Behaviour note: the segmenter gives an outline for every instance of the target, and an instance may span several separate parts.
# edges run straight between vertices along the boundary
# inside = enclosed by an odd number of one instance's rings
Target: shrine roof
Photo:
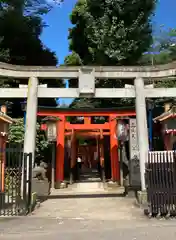
[[[166,112],[165,112],[153,119],[154,122],[160,121],[159,122],[165,121],[171,118],[176,118],[176,106],[173,106],[171,109]]]
[[[13,123],[14,120],[6,114],[4,112],[0,111],[0,120],[6,122],[10,124]]]

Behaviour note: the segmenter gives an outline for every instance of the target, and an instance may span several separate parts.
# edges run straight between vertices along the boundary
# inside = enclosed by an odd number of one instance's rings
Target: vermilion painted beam
[[[79,136],[91,137],[100,136],[100,133],[96,132],[84,132],[86,133],[81,132],[77,132],[76,135]],[[68,136],[73,134],[71,132],[67,132],[66,134],[65,132],[65,136]],[[110,133],[108,132],[104,132],[103,135],[110,135]]]
[[[73,130],[71,129],[80,130],[91,130],[96,129],[94,130],[98,129],[97,130],[102,129],[108,130],[109,128],[109,123],[101,124],[71,124],[67,122],[65,128],[67,130]],[[47,124],[41,124],[41,130],[47,130]],[[98,125],[98,128],[97,127]]]
[[[136,116],[136,115],[135,111],[131,110],[111,111],[113,112],[91,112],[93,113],[87,112],[88,113],[82,112],[78,112],[80,111],[76,112],[77,111],[72,112],[63,112],[65,113],[54,112],[51,110],[40,110],[37,114],[37,116],[55,116],[59,117],[60,115],[69,116],[81,116],[85,117],[96,116],[107,116],[114,115],[116,117],[121,117]]]
[[[98,130],[100,129],[109,130],[109,123],[99,124],[71,124],[68,122],[66,122],[65,127],[66,130],[73,130],[71,129],[80,130],[91,130],[95,129],[95,130],[97,129]]]

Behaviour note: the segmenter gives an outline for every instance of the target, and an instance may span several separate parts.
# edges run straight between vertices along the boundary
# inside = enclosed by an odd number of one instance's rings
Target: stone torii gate
[[[132,67],[113,67],[109,66],[97,67],[92,66],[76,67],[46,67],[19,66],[0,63],[0,76],[4,77],[20,79],[29,79],[28,84],[28,88],[23,87],[21,88],[0,88],[0,98],[27,98],[26,130],[25,132],[24,147],[24,153],[32,153],[34,160],[35,145],[38,98],[75,98],[79,97],[108,98],[135,98],[136,106],[136,114],[140,162],[141,182],[142,190],[145,190],[145,163],[148,157],[148,136],[146,114],[146,105],[145,98],[174,97],[176,96],[176,88],[152,88],[145,84],[150,80],[161,79],[171,77],[176,76],[176,62],[166,65],[154,66]],[[43,78],[52,79],[69,79],[77,78],[79,83],[78,88],[44,88],[39,84],[39,80]],[[95,79],[97,78],[101,80],[106,79],[131,79],[132,85],[127,85],[123,88],[95,88]]]

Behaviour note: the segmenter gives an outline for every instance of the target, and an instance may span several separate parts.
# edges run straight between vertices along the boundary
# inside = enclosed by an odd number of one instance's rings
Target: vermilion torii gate
[[[116,137],[116,131],[118,122],[117,119],[120,118],[132,117],[136,116],[135,110],[129,109],[124,109],[126,108],[120,110],[116,109],[92,109],[88,110],[80,109],[65,109],[55,108],[39,107],[37,115],[44,117],[46,116],[51,117],[56,117],[60,120],[57,121],[56,159],[56,169],[55,186],[60,186],[60,183],[64,181],[64,159],[65,137],[71,135],[71,147],[72,145],[71,154],[71,173],[76,163],[77,152],[76,151],[76,135],[80,136],[93,137],[99,137],[100,143],[100,164],[103,170],[104,168],[104,163],[103,144],[102,144],[104,136],[110,136],[110,149],[111,171],[111,180],[114,182],[120,182],[120,169],[118,155],[118,141]],[[84,124],[72,124],[66,120],[67,117],[71,117],[73,116],[80,117],[84,117]],[[107,117],[108,121],[104,123],[98,124],[91,124],[91,117],[95,116],[102,117]]]
[[[97,67],[92,66],[78,67],[46,67],[16,66],[3,63],[0,63],[0,76],[19,79],[29,78],[28,88],[0,88],[0,98],[27,98],[26,129],[24,143],[24,152],[28,153],[32,153],[34,160],[37,113],[37,104],[38,98],[56,98],[60,97],[65,98],[90,97],[97,98],[135,98],[136,106],[136,112],[137,126],[139,150],[140,161],[141,183],[142,190],[145,190],[145,163],[148,157],[148,136],[146,114],[146,105],[145,98],[174,97],[176,96],[176,88],[150,88],[145,84],[150,80],[160,79],[176,76],[176,62],[173,63],[159,66],[127,67],[113,67],[109,66]],[[52,79],[69,79],[77,78],[79,83],[78,88],[70,88],[66,89],[62,88],[41,88],[39,83],[41,78]],[[126,86],[123,88],[95,88],[95,79],[131,79],[131,86]]]

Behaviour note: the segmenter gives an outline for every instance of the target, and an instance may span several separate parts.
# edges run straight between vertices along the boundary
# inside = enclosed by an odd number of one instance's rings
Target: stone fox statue
[[[48,165],[48,164],[42,161],[41,161],[39,166],[35,166],[32,173],[33,178],[37,178],[39,180],[45,180],[47,177],[46,176]]]

